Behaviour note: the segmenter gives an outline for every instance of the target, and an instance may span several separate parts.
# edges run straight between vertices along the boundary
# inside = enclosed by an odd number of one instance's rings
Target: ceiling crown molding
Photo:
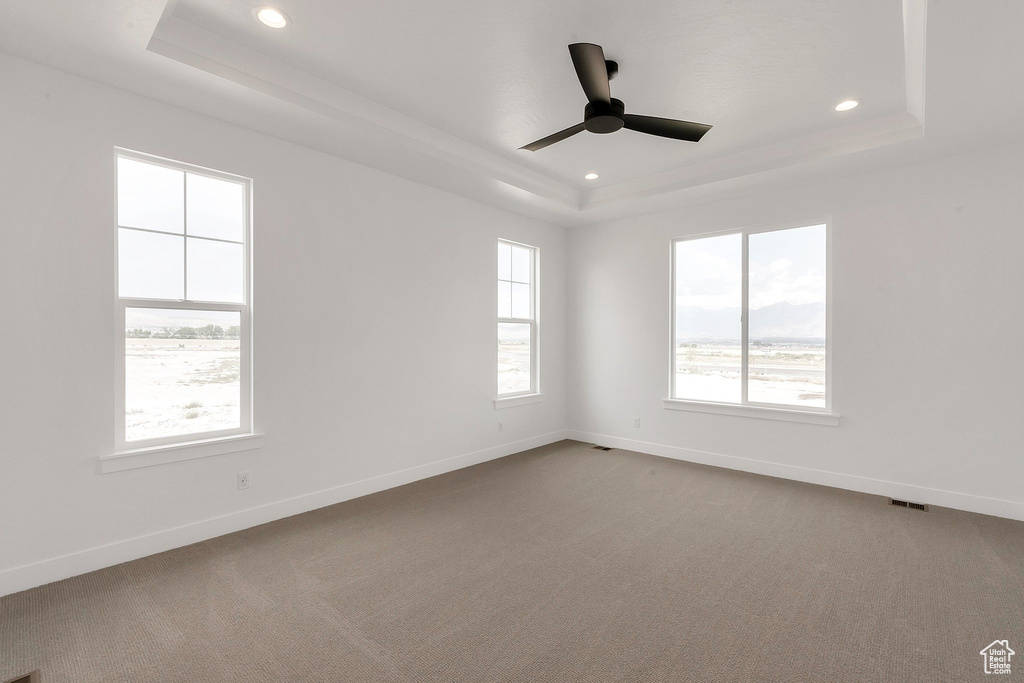
[[[267,56],[174,14],[175,0],[170,1],[155,29],[147,49],[330,120],[334,126],[351,131],[371,133],[376,146],[390,147],[372,155],[376,168],[435,187],[460,193],[460,184],[450,176],[453,168],[476,179],[462,184],[464,196],[491,204],[529,206],[529,215],[546,214],[559,223],[582,224],[599,218],[600,210],[615,207],[621,212],[649,198],[726,181],[923,137],[924,109],[925,35],[927,0],[903,0],[906,111],[840,127],[593,189],[580,191],[542,173],[340,87],[317,76]],[[411,171],[404,162],[410,151],[427,161]],[[287,130],[277,136],[289,140]]]

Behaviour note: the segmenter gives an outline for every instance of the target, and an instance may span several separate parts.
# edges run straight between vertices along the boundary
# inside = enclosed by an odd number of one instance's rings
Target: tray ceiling
[[[986,15],[936,0],[861,0],[731,0],[655,1],[640,3],[529,0],[502,4],[447,0],[442,4],[397,0],[386,3],[339,3],[333,0],[283,0],[276,4],[292,19],[288,28],[272,31],[253,19],[253,0],[141,0],[132,3],[98,0],[89,7],[43,0],[5,6],[0,38],[4,51],[220,118],[437,187],[554,222],[573,225],[662,207],[682,196],[705,197],[716,188],[739,188],[748,180],[851,165],[844,160],[924,136],[926,41],[946,44],[929,75],[929,97],[951,112],[936,123],[946,136],[930,142],[936,150],[994,135],[983,127],[969,130],[953,121],[956,88],[971,89],[975,102],[1006,128],[1024,108],[1024,98],[1015,91],[997,98],[969,64],[949,56],[962,45],[974,48],[971,57],[1011,76],[1024,76],[1019,44],[1010,31],[1024,16],[1019,6],[1004,5]],[[580,121],[585,100],[566,48],[570,42],[597,42],[620,67],[610,87],[629,112],[697,121],[715,126],[698,144],[620,131],[611,135],[582,134],[535,153],[517,147]],[[832,107],[849,96],[863,103],[851,112],[837,113]],[[582,179],[588,171],[601,174],[596,182]]]

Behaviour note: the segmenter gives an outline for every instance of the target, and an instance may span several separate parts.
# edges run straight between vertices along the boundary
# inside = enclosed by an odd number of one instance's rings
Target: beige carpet
[[[1024,523],[937,508],[925,513],[888,506],[883,498],[672,461],[624,451],[602,452],[576,442],[564,442],[0,599],[0,681],[40,667],[43,683],[333,681],[919,681],[931,683],[986,680],[979,651],[995,639],[1006,639],[1019,654],[1009,681],[1024,677]]]

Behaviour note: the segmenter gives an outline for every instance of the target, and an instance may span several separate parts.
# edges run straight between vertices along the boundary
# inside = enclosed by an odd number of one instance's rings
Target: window
[[[117,153],[118,317],[117,447],[118,451],[251,433],[249,254],[251,184],[248,179],[134,153]]]
[[[538,393],[538,323],[536,294],[537,290],[538,251],[535,247],[498,240],[498,256],[497,393],[500,398]]]
[[[672,399],[824,412],[830,409],[827,339],[827,224],[795,228],[745,231],[676,240],[673,244],[673,352]]]

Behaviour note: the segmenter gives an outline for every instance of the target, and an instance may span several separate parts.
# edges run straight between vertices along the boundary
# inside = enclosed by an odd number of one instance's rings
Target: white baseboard
[[[951,508],[966,511],[1024,521],[1024,503],[876,479],[703,451],[587,432],[568,430],[567,438],[669,458],[821,485]]]
[[[550,433],[457,456],[232,513],[225,515],[16,567],[0,572],[0,597],[9,594],[237,531],[402,485],[559,441],[568,437],[564,430]]]

